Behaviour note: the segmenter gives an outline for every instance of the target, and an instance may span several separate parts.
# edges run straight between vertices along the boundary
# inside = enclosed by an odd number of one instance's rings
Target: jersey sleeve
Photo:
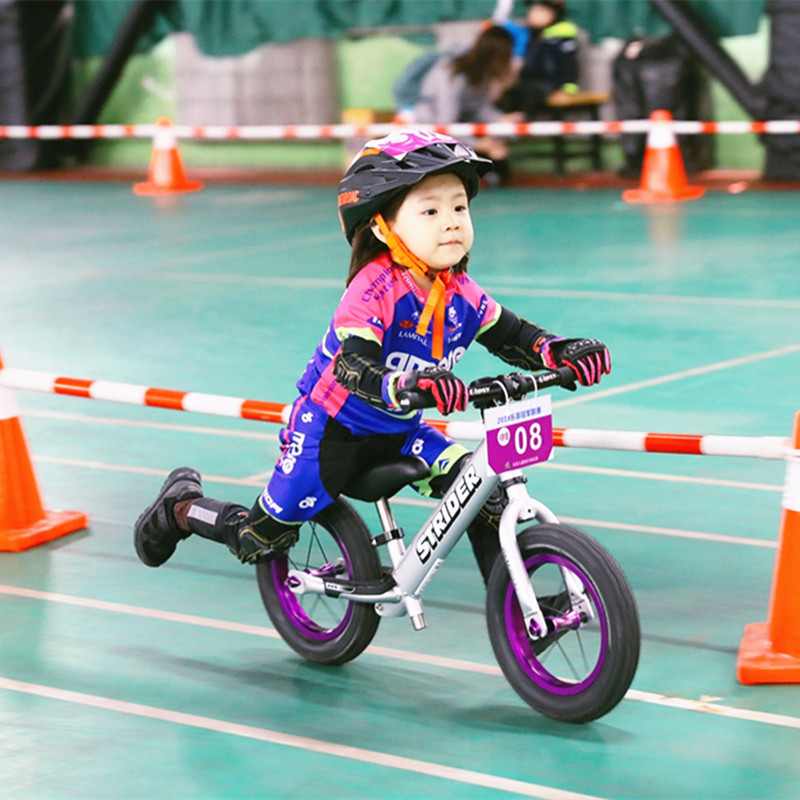
[[[382,262],[374,262],[376,268],[367,267],[357,274],[346,290],[334,315],[332,328],[340,343],[352,335],[381,345],[386,331],[393,321],[393,294],[392,289],[397,279],[396,272],[387,263],[383,269],[378,266]]]

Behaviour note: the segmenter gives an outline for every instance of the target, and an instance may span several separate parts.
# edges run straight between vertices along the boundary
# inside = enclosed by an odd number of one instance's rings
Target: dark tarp
[[[215,56],[239,55],[268,42],[283,42],[305,37],[336,37],[351,29],[385,26],[422,26],[444,21],[489,18],[495,6],[494,0],[174,0],[138,46],[145,51],[170,32],[184,30],[192,34],[203,54]],[[638,35],[660,36],[669,32],[669,27],[647,0],[569,0],[569,16],[579,27],[584,28],[594,41],[607,37],[628,38]],[[134,0],[76,0],[73,33],[73,54],[78,57],[105,55]],[[718,36],[742,35],[755,32],[764,9],[764,0],[690,0]],[[516,0],[514,15],[524,16],[524,2]]]

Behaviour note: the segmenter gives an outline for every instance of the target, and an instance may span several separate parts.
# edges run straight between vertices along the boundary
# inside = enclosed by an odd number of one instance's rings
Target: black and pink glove
[[[583,386],[589,386],[599,382],[603,374],[609,374],[611,370],[611,362],[609,350],[602,342],[594,339],[571,339],[555,337],[546,341],[541,348],[541,356],[545,365],[552,370],[562,366],[568,366],[575,372],[578,382]]]
[[[427,395],[435,401],[435,406],[440,413],[446,415],[456,411],[463,411],[467,408],[468,396],[466,385],[449,370],[433,367],[423,371],[413,370],[397,374],[390,381],[390,388],[384,393],[395,407],[414,408],[426,407],[429,403],[418,403],[413,400],[409,402],[409,398]]]

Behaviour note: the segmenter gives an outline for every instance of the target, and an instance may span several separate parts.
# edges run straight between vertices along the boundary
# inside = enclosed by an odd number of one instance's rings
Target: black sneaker
[[[137,555],[144,564],[151,567],[158,567],[169,559],[175,551],[178,542],[188,537],[190,532],[179,529],[172,513],[173,508],[176,502],[202,497],[201,477],[197,471],[186,466],[172,470],[164,483],[155,501],[143,511],[135,523],[134,532],[134,542]]]

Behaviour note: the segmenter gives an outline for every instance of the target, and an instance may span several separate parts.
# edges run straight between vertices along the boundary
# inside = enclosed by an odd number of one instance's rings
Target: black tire
[[[518,537],[521,554],[545,617],[559,617],[573,610],[561,570],[568,570],[580,581],[595,617],[576,629],[565,628],[533,642],[529,639],[509,575],[502,557],[495,563],[487,588],[487,620],[490,639],[498,662],[507,680],[523,700],[545,716],[564,722],[583,723],[599,718],[614,708],[625,695],[634,677],[638,663],[641,637],[639,618],[634,596],[620,567],[603,547],[581,531],[564,525],[540,524],[523,530]]]
[[[287,587],[286,580],[289,569],[316,570],[340,561],[339,577],[354,580],[375,580],[381,576],[380,559],[370,541],[370,535],[362,519],[348,502],[340,498],[300,527],[300,538],[288,554],[258,564],[256,570],[260,593],[270,619],[284,640],[301,656],[313,662],[335,665],[344,663],[356,657],[370,644],[377,630],[380,619],[371,604],[354,603],[323,595],[296,595]]]

